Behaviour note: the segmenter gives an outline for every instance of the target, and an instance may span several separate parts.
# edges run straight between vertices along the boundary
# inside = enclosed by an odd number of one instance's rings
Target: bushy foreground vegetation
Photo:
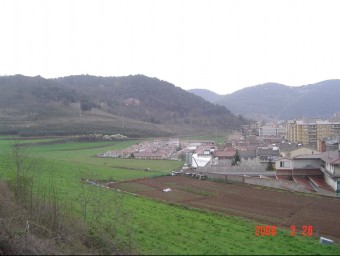
[[[2,158],[1,173],[4,174],[11,192],[3,184],[1,194],[7,194],[4,209],[8,212],[0,215],[3,228],[1,235],[0,250],[7,254],[73,254],[84,253],[117,254],[121,253],[128,254],[134,253],[131,240],[125,239],[124,233],[128,234],[127,214],[123,211],[122,204],[124,195],[116,193],[109,193],[105,190],[87,185],[78,180],[81,189],[77,190],[69,183],[65,183],[57,177],[55,170],[51,163],[37,156],[27,155],[19,146],[14,146],[10,154],[6,158]],[[123,226],[118,237],[117,232],[119,226]],[[73,188],[74,195],[69,194]],[[113,207],[105,207],[109,204]],[[16,217],[13,219],[13,212]],[[107,221],[111,216],[112,220]]]
[[[128,159],[104,159],[94,158],[94,155],[112,149],[119,149],[130,145],[133,141],[116,142],[109,145],[104,143],[70,142],[62,144],[40,145],[20,147],[11,146],[12,142],[0,140],[0,179],[7,182],[11,192],[1,182],[0,191],[0,211],[1,225],[6,228],[0,229],[0,253],[41,254],[63,253],[68,254],[90,253],[101,254],[257,254],[265,255],[282,254],[298,255],[303,254],[339,254],[340,250],[335,246],[328,247],[319,245],[317,239],[298,236],[290,237],[288,230],[278,229],[276,237],[255,237],[255,228],[258,223],[240,218],[193,209],[184,206],[164,203],[84,183],[86,179],[97,180],[111,180],[118,181],[166,174],[183,164],[177,161],[159,161]],[[145,168],[150,168],[150,172],[144,172]]]

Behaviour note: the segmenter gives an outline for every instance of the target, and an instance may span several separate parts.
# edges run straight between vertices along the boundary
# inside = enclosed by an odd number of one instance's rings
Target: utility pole
[[[217,127],[215,127],[215,142],[217,145]]]

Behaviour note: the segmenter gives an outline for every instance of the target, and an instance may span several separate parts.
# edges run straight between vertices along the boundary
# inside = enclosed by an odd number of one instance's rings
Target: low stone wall
[[[318,194],[326,196],[332,196],[332,197],[336,196],[336,192],[335,191],[333,192],[329,190],[318,187],[317,192]]]
[[[244,178],[243,176],[233,175],[229,175],[213,173],[202,173],[205,175],[209,177],[220,179],[225,181],[240,182],[244,183]]]
[[[240,182],[244,183],[244,177],[240,175],[228,175],[221,173],[217,173],[205,172],[201,170],[199,172],[195,171],[194,172],[194,173],[199,174],[206,175],[206,176],[211,178],[223,180],[227,182],[228,181],[236,182]]]
[[[302,192],[310,192],[301,184],[295,183],[294,181],[290,181],[274,179],[266,178],[251,177],[235,175],[229,175],[217,173],[206,172],[200,171],[199,173],[207,176],[208,177],[215,178],[227,181],[238,182],[250,184],[263,186],[281,189],[285,189]]]
[[[225,180],[227,181],[240,182],[244,183],[245,181],[245,177],[241,176],[227,175],[225,175]]]
[[[204,171],[204,168],[202,168],[198,171],[192,171],[198,174],[206,175],[208,177],[223,180],[226,182],[230,181],[235,182],[245,183],[255,185],[263,186],[280,189],[284,189],[294,191],[308,193],[312,193],[302,184],[300,184],[293,181],[275,179],[275,176],[271,178],[250,177],[246,175],[237,174],[237,171],[233,174],[229,174],[214,172],[212,172],[212,167],[205,169],[210,171]],[[318,188],[317,194],[329,196],[334,196],[333,192],[320,188]]]
[[[207,176],[208,177],[217,179],[226,180],[225,177],[227,175],[217,173],[203,172],[199,172],[202,174]]]
[[[240,166],[208,166],[204,167],[200,167],[199,170],[201,172],[209,172],[218,173],[233,172],[237,173],[238,172],[251,172],[253,173],[264,172],[266,171],[265,168],[261,169],[262,168],[252,168]]]
[[[254,177],[245,177],[244,180],[245,183],[256,185],[264,186],[281,189],[285,189],[297,191],[302,192],[310,192],[301,184],[299,184],[292,181],[279,180],[275,179],[258,178]]]

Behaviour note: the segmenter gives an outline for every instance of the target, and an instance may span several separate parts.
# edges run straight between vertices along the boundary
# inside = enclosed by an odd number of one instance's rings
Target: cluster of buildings
[[[287,181],[301,185],[310,192],[319,192],[328,195],[335,195],[340,196],[340,121],[335,119],[331,120],[315,119],[291,120],[290,121],[264,124],[259,122],[243,126],[241,134],[233,134],[223,145],[203,146],[197,147],[191,156],[191,160],[187,160],[187,164],[198,171],[205,174],[210,173],[221,173],[238,176],[242,175],[272,179],[279,181]],[[265,174],[269,161],[274,165],[274,172]],[[241,160],[238,166],[232,166],[236,152]]]
[[[321,152],[312,147],[303,145],[302,143],[293,143],[286,140],[281,140],[280,142],[268,144],[264,138],[249,136],[247,138],[239,134],[239,139],[231,142],[227,142],[222,145],[204,146],[199,146],[191,156],[192,160],[188,159],[186,165],[193,168],[197,172],[208,176],[215,174],[233,176],[257,177],[266,179],[271,187],[276,180],[278,184],[283,184],[279,181],[286,181],[285,185],[290,182],[296,184],[311,192],[315,192],[326,195],[340,196],[340,139],[325,142],[325,151]],[[242,161],[236,166],[232,166],[236,151]],[[266,170],[270,161],[273,165],[274,171],[270,172]],[[274,186],[285,189],[288,187]]]
[[[276,138],[285,139],[293,143],[298,143],[322,151],[323,142],[327,141],[331,138],[338,137],[340,136],[340,119],[338,118],[329,119],[329,120],[317,118],[307,118],[309,119],[283,121],[264,124],[261,122],[255,122],[248,125],[243,125],[242,130],[244,135],[255,135],[261,138]]]
[[[282,177],[294,178],[298,176],[302,177],[302,181],[308,186],[310,190],[315,191],[324,188],[334,190],[337,196],[340,196],[340,123],[339,118],[333,118],[332,120],[316,119],[292,120],[286,122],[286,139],[293,143],[297,143],[305,148],[304,152],[296,152],[290,155],[285,155],[276,161],[276,173]]]
[[[131,146],[125,149],[108,151],[104,153],[96,155],[99,157],[104,157],[125,158],[148,159],[169,159],[174,154],[181,150],[179,140],[177,137],[176,139],[156,139],[152,141],[145,141]]]
[[[234,142],[234,151],[226,148],[224,152],[216,152],[215,156],[219,159],[228,159],[237,148],[241,159],[245,159],[244,154],[253,151],[251,158],[255,156],[261,163],[271,161],[275,163],[275,178],[278,180],[285,180],[301,184],[307,189],[314,192],[325,191],[332,191],[326,195],[335,195],[340,196],[340,121],[336,120],[308,119],[302,120],[295,120],[273,124],[267,124],[255,123],[251,125],[243,127],[244,140],[239,142]],[[209,167],[213,168],[214,164],[221,167],[220,161],[216,162],[212,161]],[[262,145],[256,145],[260,140],[263,144],[267,143],[267,148]],[[255,140],[250,140],[252,134],[256,134]],[[257,149],[251,149],[252,146],[257,146]],[[257,167],[259,174],[262,168]],[[243,144],[248,146],[239,146]],[[225,168],[226,172],[229,170]]]
[[[242,128],[242,133],[246,135],[255,135],[261,138],[276,137],[284,138],[286,134],[286,122],[282,121],[278,121],[280,122],[273,122],[264,124],[263,122],[254,122],[247,125],[243,125]]]
[[[167,139],[155,139],[151,141],[146,141],[136,144],[124,149],[120,150],[113,150],[97,155],[99,157],[127,158],[146,159],[163,159],[180,160],[184,160],[187,153],[193,152],[197,151],[199,155],[210,155],[212,149],[214,148],[215,142],[211,140],[198,140],[194,141],[188,140],[181,140],[181,141],[177,138],[171,138]],[[209,152],[207,153],[206,149],[208,149]]]
[[[203,170],[207,172],[219,171],[219,173],[227,173],[231,175],[257,176],[300,184],[310,191],[316,192],[321,191],[328,191],[340,197],[340,122],[314,119],[316,120],[296,120],[292,121],[266,124],[257,123],[244,126],[241,133],[235,133],[228,136],[223,144],[215,144],[213,140],[190,141],[181,140],[177,138],[165,139],[158,139],[142,142],[121,150],[113,150],[97,155],[101,157],[112,157],[146,159],[161,159],[186,160],[185,169],[194,169],[198,172]],[[237,155],[240,160],[236,166],[232,163]],[[270,163],[274,168],[273,172],[267,172]]]

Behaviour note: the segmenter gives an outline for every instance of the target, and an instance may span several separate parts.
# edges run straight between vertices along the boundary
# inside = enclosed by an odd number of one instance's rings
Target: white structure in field
[[[207,166],[206,165],[211,161],[212,157],[211,155],[204,155],[204,156],[202,155],[198,156],[198,154],[192,154],[192,167],[194,168]]]

